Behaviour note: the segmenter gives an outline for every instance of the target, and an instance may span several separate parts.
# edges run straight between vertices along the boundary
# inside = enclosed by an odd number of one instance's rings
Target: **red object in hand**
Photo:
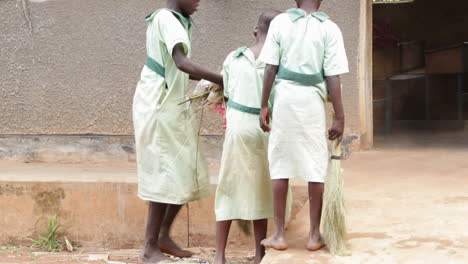
[[[225,131],[227,127],[226,114],[226,110],[225,106],[223,102],[215,104],[214,105],[214,109],[217,113],[223,117],[223,127],[224,131]]]

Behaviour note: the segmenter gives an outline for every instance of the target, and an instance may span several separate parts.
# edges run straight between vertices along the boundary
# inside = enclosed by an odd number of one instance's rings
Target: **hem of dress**
[[[257,217],[220,217],[216,217],[216,221],[218,222],[223,221],[233,221],[237,220],[252,221],[266,219],[273,219],[274,216],[272,215],[269,216],[271,217],[261,217],[263,216]]]
[[[288,179],[300,179],[308,182],[321,183],[325,183],[325,178],[308,178],[308,179],[301,177],[271,177],[271,180],[275,180]]]
[[[192,199],[178,199],[178,200],[167,198],[153,198],[145,196],[144,196],[140,194],[137,195],[139,199],[146,201],[154,202],[159,203],[170,204],[181,205],[202,200],[207,198],[210,194],[210,188],[206,188],[206,189],[200,191],[200,196]]]

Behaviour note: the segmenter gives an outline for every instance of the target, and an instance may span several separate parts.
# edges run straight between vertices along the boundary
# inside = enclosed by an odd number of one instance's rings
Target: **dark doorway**
[[[422,137],[421,144],[436,144],[453,140],[453,144],[468,146],[468,134],[465,129],[468,118],[468,43],[468,17],[465,12],[468,8],[468,1],[462,0],[443,1],[437,0],[416,0],[412,1],[373,1],[373,108],[376,145],[401,137],[417,140]],[[441,136],[445,139],[441,141]]]

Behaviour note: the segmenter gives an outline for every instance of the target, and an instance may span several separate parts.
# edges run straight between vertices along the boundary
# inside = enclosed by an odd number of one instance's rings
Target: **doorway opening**
[[[441,1],[437,0],[373,0],[373,106],[375,145],[410,145],[415,144],[423,146],[445,146],[468,147],[468,107],[468,20],[466,13],[468,2],[464,0]]]

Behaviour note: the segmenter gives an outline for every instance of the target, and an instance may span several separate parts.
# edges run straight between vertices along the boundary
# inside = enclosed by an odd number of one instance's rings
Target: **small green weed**
[[[45,251],[50,252],[58,252],[64,250],[64,243],[63,234],[60,229],[57,219],[57,216],[52,216],[48,218],[47,227],[44,234],[40,235],[35,239],[31,239],[33,245]]]

